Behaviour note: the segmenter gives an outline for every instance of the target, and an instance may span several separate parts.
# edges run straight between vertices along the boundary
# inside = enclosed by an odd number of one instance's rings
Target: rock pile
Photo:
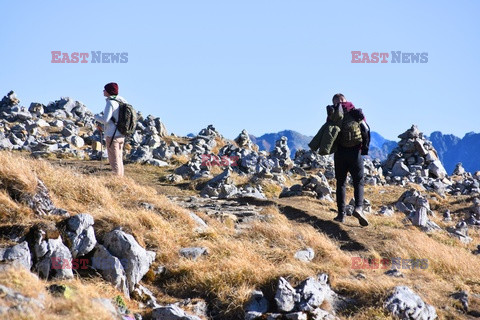
[[[106,155],[101,153],[100,142],[101,138],[100,133],[96,130],[93,115],[84,104],[67,97],[63,97],[46,105],[32,101],[28,109],[19,105],[20,101],[12,90],[0,101],[0,149],[30,151],[35,156],[46,156],[52,154],[81,158],[97,159]],[[166,128],[159,118],[149,116],[145,118],[139,112],[137,125],[135,134],[128,139],[128,143],[133,147],[130,155],[133,161],[139,162],[153,160],[153,150],[161,146],[161,138],[167,135]],[[161,161],[171,153],[182,154],[185,150],[174,144],[169,146],[163,145],[163,154],[160,149],[156,152]],[[158,161],[150,161],[154,164],[158,165]]]
[[[266,199],[266,198],[262,191],[262,187],[260,185],[256,186],[247,186],[239,188],[236,187],[231,177],[232,170],[231,168],[227,168],[220,174],[208,181],[204,188],[203,188],[201,192],[201,196],[206,197],[213,198],[226,199],[236,197],[253,197],[261,199]]]
[[[289,188],[284,188],[279,197],[305,196],[311,196],[319,199],[328,201],[333,202],[332,195],[333,190],[329,185],[327,178],[320,172],[315,175],[310,175],[312,176],[302,178],[302,184],[296,184]]]
[[[342,301],[340,297],[332,290],[328,284],[328,275],[322,274],[317,277],[311,277],[300,283],[297,287],[293,288],[288,281],[281,277],[279,280],[274,300],[276,304],[271,306],[261,291],[254,291],[248,304],[245,309],[245,319],[249,320],[266,318],[271,319],[338,319],[335,315],[335,311],[340,305]],[[320,308],[323,305],[330,305],[333,311],[330,312]]]
[[[401,195],[396,204],[396,208],[400,211],[407,215],[408,219],[412,222],[413,225],[418,226],[424,231],[428,232],[442,229],[438,225],[429,219],[429,216],[434,216],[433,212],[430,208],[427,198],[414,189],[411,189],[406,191]]]
[[[386,177],[386,182],[404,183],[406,178],[409,181],[431,187],[436,182],[437,186],[433,186],[434,190],[444,188],[443,184],[449,185],[452,183],[448,180],[447,173],[439,159],[438,155],[431,142],[427,140],[414,124],[410,129],[398,136],[401,139],[396,148],[392,150],[387,159],[383,164],[383,172]]]

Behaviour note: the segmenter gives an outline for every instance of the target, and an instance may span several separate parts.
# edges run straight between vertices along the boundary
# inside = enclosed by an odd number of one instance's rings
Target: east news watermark
[[[428,52],[404,52],[400,51],[380,52],[373,52],[351,51],[351,63],[409,63],[409,64],[416,63],[428,63]]]
[[[128,52],[104,52],[100,51],[82,52],[73,52],[71,53],[59,51],[51,51],[51,63],[128,63]]]
[[[359,257],[351,257],[351,269],[411,269],[427,269],[429,265],[428,264],[428,259],[406,259],[398,257],[392,258],[371,258],[371,259]]]

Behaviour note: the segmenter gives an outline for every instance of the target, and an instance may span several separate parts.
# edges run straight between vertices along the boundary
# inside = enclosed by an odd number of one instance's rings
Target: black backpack
[[[113,100],[119,103],[119,108],[118,121],[113,117],[111,118],[113,122],[116,126],[113,136],[114,138],[117,130],[123,135],[126,136],[132,135],[135,131],[137,119],[136,118],[136,113],[133,107],[129,104],[121,101],[114,98],[109,99]],[[113,142],[113,137],[112,140]]]

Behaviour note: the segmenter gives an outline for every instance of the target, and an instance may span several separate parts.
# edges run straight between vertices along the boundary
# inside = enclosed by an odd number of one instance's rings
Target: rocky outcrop
[[[245,312],[245,319],[253,319],[262,318],[275,319],[279,318],[292,319],[309,319],[309,315],[316,319],[338,319],[335,315],[335,310],[341,305],[341,298],[328,286],[328,275],[322,274],[317,277],[312,277],[307,279],[294,288],[284,278],[280,278],[278,284],[274,299],[274,305],[269,305],[268,301],[264,296],[262,292],[257,290],[252,293],[250,300],[246,305]],[[330,312],[320,308],[325,304],[331,305],[332,309]]]
[[[384,304],[384,307],[394,316],[400,319],[432,320],[438,318],[434,307],[425,303],[422,299],[409,288],[405,286],[399,286],[394,288],[393,292],[387,299]]]
[[[111,254],[119,259],[125,271],[129,291],[134,291],[135,286],[148,271],[156,256],[155,252],[149,251],[146,250],[139,245],[132,235],[126,233],[119,229],[116,229],[106,234],[103,240],[103,244],[105,247]]]

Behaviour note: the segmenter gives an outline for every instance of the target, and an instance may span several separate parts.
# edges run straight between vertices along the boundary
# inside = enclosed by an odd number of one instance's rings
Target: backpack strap
[[[117,122],[116,120],[112,115],[111,119],[114,124],[115,124],[115,128],[114,133],[110,142],[109,146],[110,148],[113,142],[114,137],[115,139],[115,135],[117,131]],[[116,99],[116,96],[112,96],[115,98],[110,98],[109,96],[109,100],[118,102],[120,106],[120,101]]]

